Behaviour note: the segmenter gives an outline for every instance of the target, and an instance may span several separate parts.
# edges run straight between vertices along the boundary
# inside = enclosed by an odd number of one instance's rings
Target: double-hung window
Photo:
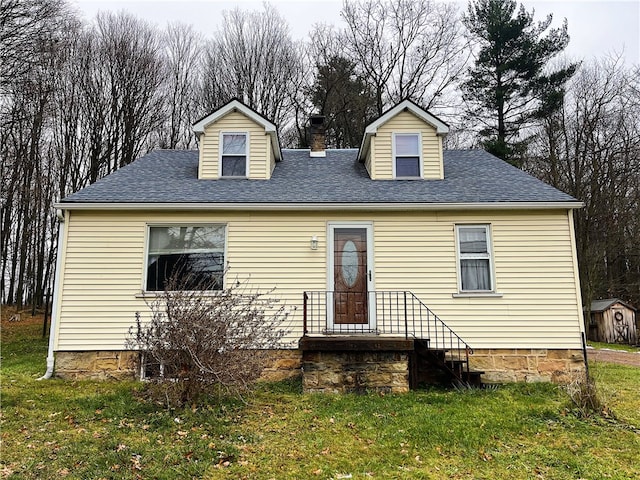
[[[494,289],[492,261],[490,239],[490,230],[488,225],[459,225],[456,227],[457,237],[457,247],[459,266],[459,288],[461,292],[490,292]]]
[[[247,177],[247,165],[248,133],[221,133],[221,158],[220,177]]]
[[[214,224],[210,225],[180,226],[149,226],[149,233],[146,269],[146,291],[162,291],[169,287],[176,290],[218,290],[223,288],[223,280],[225,260],[225,224]]]
[[[393,138],[394,166],[394,178],[421,178],[421,141],[419,133],[394,133]]]

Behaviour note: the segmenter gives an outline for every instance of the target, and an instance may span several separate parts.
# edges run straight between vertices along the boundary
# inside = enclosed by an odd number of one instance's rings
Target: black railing
[[[397,336],[422,340],[429,350],[445,351],[444,365],[459,377],[463,368],[469,373],[469,355],[473,353],[472,348],[415,295],[410,291],[371,291],[363,293],[321,291],[305,291],[304,295],[303,312],[303,328],[304,336],[313,335],[357,335],[361,334]]]

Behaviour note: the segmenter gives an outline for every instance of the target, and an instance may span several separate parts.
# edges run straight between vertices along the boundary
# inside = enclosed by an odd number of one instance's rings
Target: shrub
[[[199,290],[183,290],[183,281],[177,281],[175,276],[167,282],[165,290],[147,303],[151,312],[150,318],[146,321],[140,313],[136,313],[136,324],[129,332],[128,347],[142,352],[145,372],[151,383],[147,391],[151,398],[171,406],[179,406],[196,401],[204,393],[214,393],[237,396],[242,399],[244,394],[251,390],[261,374],[270,349],[283,346],[283,338],[287,332],[285,325],[288,315],[278,301],[269,295],[273,292],[261,292],[237,281],[224,290],[214,290],[212,285],[199,284]]]
[[[579,373],[575,375],[569,383],[564,387],[571,401],[574,410],[578,416],[584,418],[589,417],[594,414],[598,415],[607,413],[608,412],[598,388],[595,380],[592,375]]]

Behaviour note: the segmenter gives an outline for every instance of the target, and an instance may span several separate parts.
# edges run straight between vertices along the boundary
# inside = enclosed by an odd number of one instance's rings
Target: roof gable
[[[611,298],[609,299],[604,299],[596,300],[592,301],[590,311],[593,312],[601,312],[606,310],[614,304],[618,303],[634,311],[637,311],[634,307],[627,303],[617,298]]]
[[[234,99],[223,106],[196,122],[192,127],[198,138],[204,133],[206,128],[232,112],[239,112],[257,124],[264,128],[265,134],[269,135],[274,154],[277,162],[282,159],[282,154],[277,131],[277,126],[261,115],[237,99]]]
[[[449,131],[448,125],[437,117],[419,106],[409,99],[405,99],[393,107],[388,110],[375,120],[368,125],[365,130],[358,156],[359,161],[364,161],[371,144],[371,140],[377,133],[379,128],[395,117],[401,112],[408,111],[427,124],[434,128],[437,136],[446,136]]]
[[[435,128],[437,135],[446,135],[449,131],[448,125],[438,118],[429,112],[423,109],[409,99],[406,99],[390,109],[379,117],[379,118],[368,125],[365,130],[365,134],[375,134],[378,128],[392,118],[402,111],[409,111],[428,124]]]

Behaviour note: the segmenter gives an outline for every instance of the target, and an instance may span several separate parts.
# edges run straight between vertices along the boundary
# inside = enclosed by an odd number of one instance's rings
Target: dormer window
[[[222,133],[221,144],[222,142],[220,169],[220,177],[240,177],[247,178],[248,162],[247,148],[248,142],[248,133],[244,132],[240,133],[235,132],[231,133]]]
[[[422,178],[421,157],[421,139],[419,133],[393,133],[394,175],[395,178]]]

